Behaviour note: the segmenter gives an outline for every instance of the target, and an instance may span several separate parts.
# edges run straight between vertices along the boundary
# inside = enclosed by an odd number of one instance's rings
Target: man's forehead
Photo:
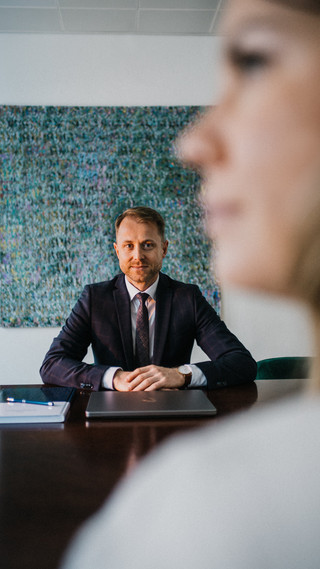
[[[159,230],[156,223],[151,222],[141,221],[135,218],[126,217],[121,223],[117,231],[117,237],[120,232],[124,239],[129,240],[135,240],[139,236],[143,238],[143,240],[155,240],[155,233],[159,238],[160,236]]]

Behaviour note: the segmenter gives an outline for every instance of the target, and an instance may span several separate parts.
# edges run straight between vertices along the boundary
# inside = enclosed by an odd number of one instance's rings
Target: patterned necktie
[[[149,353],[149,323],[148,310],[145,303],[150,296],[146,293],[138,293],[135,298],[139,300],[140,304],[138,308],[137,314],[136,325],[136,338],[135,367],[142,367],[150,364]]]

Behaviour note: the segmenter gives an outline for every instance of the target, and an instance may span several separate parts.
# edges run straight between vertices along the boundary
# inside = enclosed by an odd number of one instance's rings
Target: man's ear
[[[167,239],[164,243],[163,241],[163,259],[166,255],[168,250],[168,246],[169,244]]]
[[[114,242],[113,245],[117,255],[117,256],[119,260],[119,252],[118,247],[116,242]]]

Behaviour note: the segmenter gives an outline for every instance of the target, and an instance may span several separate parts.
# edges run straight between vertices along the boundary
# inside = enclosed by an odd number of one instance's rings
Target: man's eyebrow
[[[149,242],[154,243],[157,242],[151,238],[147,238],[143,240],[141,243],[145,243]],[[134,241],[135,240],[126,239],[128,240],[125,240],[121,243],[133,243]]]

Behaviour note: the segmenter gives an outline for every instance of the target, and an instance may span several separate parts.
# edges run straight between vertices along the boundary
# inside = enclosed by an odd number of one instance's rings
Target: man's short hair
[[[163,242],[165,241],[165,222],[163,218],[160,213],[153,209],[148,207],[141,206],[137,206],[128,209],[118,216],[116,220],[115,225],[116,235],[122,221],[127,217],[133,217],[137,222],[146,223],[152,223],[156,225],[159,233]]]

